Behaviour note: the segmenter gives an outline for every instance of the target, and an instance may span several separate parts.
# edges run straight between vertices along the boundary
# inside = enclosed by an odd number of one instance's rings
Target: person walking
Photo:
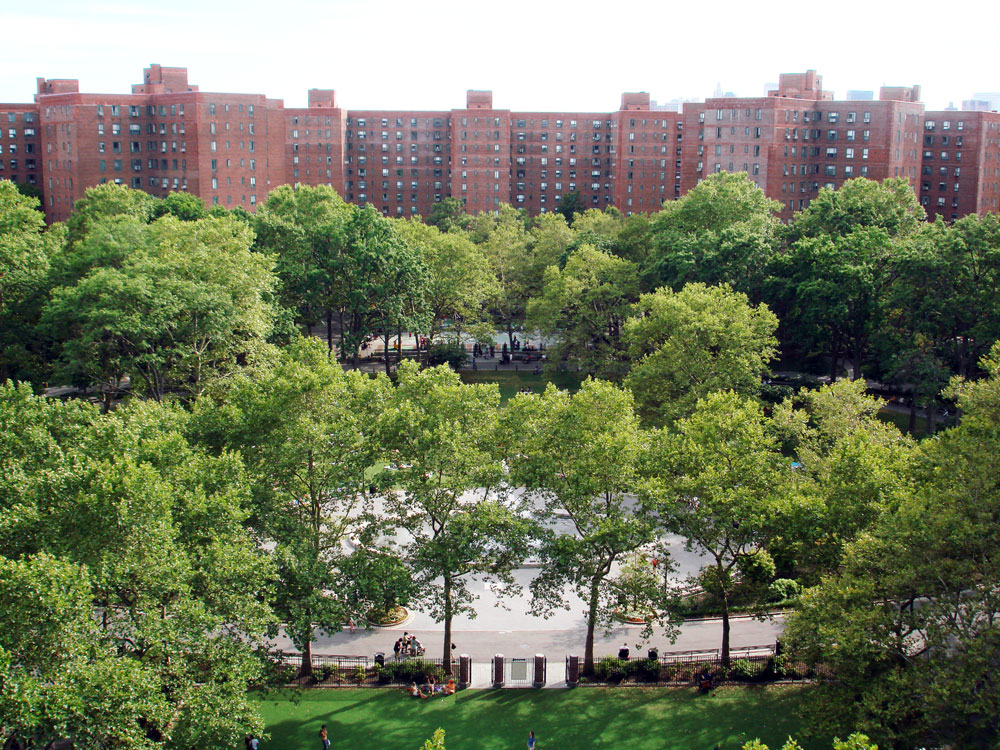
[[[322,750],[329,750],[330,746],[330,739],[329,741],[326,725],[322,725],[321,729],[319,733],[319,737],[322,743]]]
[[[527,741],[527,746],[528,750],[535,750],[536,742],[535,736],[533,731],[529,731],[529,735]]]

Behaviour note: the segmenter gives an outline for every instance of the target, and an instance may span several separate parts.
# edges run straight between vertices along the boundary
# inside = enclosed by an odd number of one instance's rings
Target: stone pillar
[[[542,688],[546,683],[546,659],[544,655],[540,654],[536,654],[534,658],[534,669],[533,688]]]
[[[568,659],[566,679],[568,687],[575,687],[579,684],[580,672],[580,661],[578,655],[570,655]]]
[[[493,659],[493,688],[502,688],[504,684],[504,656],[501,654],[496,654]]]
[[[459,672],[459,688],[463,689],[468,688],[471,684],[471,670],[472,668],[471,657],[467,654],[460,655]]]

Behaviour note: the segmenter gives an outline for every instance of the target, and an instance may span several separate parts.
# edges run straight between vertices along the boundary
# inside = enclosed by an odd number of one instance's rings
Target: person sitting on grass
[[[428,674],[426,678],[426,682],[422,689],[429,695],[427,696],[432,696],[435,692],[440,691],[440,687],[436,685],[434,678],[432,674]]]
[[[414,681],[407,690],[407,691],[411,697],[423,699],[429,697],[423,693],[417,686]]]
[[[456,684],[453,678],[450,678],[446,684],[443,691],[445,695],[454,695],[456,692]]]

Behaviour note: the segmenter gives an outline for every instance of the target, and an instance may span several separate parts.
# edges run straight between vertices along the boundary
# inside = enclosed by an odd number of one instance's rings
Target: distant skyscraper
[[[969,100],[963,100],[962,105],[962,110],[967,111],[976,111],[987,112],[992,110],[991,104],[988,100],[978,99],[971,99]]]
[[[989,102],[990,109],[991,111],[1000,110],[1000,92],[977,92],[973,94],[973,100],[980,100]]]

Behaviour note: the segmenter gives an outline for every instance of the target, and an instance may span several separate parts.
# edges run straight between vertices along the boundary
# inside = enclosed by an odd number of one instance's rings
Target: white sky
[[[996,49],[1000,4],[993,0],[967,0],[949,5],[928,1],[848,0],[824,2],[629,0],[291,0],[284,1],[174,0],[163,2],[57,0],[35,3],[0,0],[0,27],[6,31],[0,50],[0,102],[31,101],[37,78],[78,78],[84,92],[127,93],[149,63],[187,67],[190,81],[204,91],[259,93],[284,100],[287,106],[305,106],[308,88],[336,88],[339,104],[348,109],[449,109],[464,106],[466,88],[493,89],[496,107],[530,111],[610,111],[618,108],[622,91],[647,91],[659,102],[710,97],[717,83],[738,95],[757,96],[782,73],[816,69],[840,99],[849,88],[876,91],[880,85],[921,85],[928,109],[941,108],[982,91],[1000,91]]]

